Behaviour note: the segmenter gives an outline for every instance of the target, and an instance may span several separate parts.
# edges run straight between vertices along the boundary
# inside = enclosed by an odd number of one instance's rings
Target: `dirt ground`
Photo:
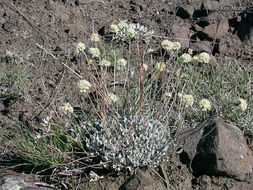
[[[177,7],[186,4],[190,4],[196,9],[200,8],[202,1],[192,0],[184,1],[162,0],[158,1],[150,0],[70,0],[65,3],[59,0],[0,0],[0,37],[0,76],[14,68],[18,70],[22,67],[23,81],[22,91],[26,95],[21,97],[17,94],[8,93],[8,85],[0,84],[0,126],[2,133],[8,133],[8,129],[22,122],[38,127],[40,119],[44,117],[49,112],[55,109],[65,100],[71,101],[73,105],[78,105],[80,99],[73,85],[79,78],[63,65],[63,63],[67,65],[76,72],[80,74],[83,69],[74,55],[74,47],[76,43],[81,42],[89,45],[89,35],[94,31],[99,31],[101,34],[111,22],[121,20],[126,20],[130,22],[136,22],[154,30],[155,35],[173,37],[170,32],[172,23],[185,22],[192,23],[191,19],[185,21],[176,15]],[[238,182],[228,178],[220,177],[207,176],[203,179],[195,178],[186,166],[180,162],[180,156],[174,155],[164,167],[168,177],[169,185],[176,189],[229,189]],[[247,42],[242,42],[236,34],[236,31],[230,31],[224,38],[225,42],[229,45],[229,50],[225,55],[228,61],[234,59],[243,64],[252,64],[252,45]],[[78,182],[77,189],[114,189],[118,189],[129,179],[129,175],[120,173],[122,174],[109,175],[100,181],[95,183],[89,183],[87,178],[78,176],[75,178]],[[159,175],[159,169],[155,168],[149,172],[155,180],[152,189],[166,189],[166,185]],[[230,18],[235,18],[242,13],[237,11],[228,13]],[[241,0],[242,7],[249,2]],[[22,66],[15,64],[13,67],[13,59]],[[70,178],[64,178],[65,184]],[[28,65],[24,68],[22,64]],[[7,150],[3,149],[3,153]]]

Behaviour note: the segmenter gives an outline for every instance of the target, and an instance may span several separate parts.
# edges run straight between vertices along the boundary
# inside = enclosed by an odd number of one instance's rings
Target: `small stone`
[[[212,0],[205,0],[204,2],[203,0],[202,7],[204,9],[208,9],[210,11],[215,11],[219,10],[220,7],[218,6],[220,6],[218,1]]]
[[[123,189],[126,190],[136,190],[138,187],[140,183],[139,179],[135,177],[133,178],[128,182],[125,184]]]
[[[136,176],[139,180],[140,181],[140,185],[143,187],[149,186],[153,184],[154,184],[154,180],[150,174],[150,173],[146,171],[147,172],[141,172]]]
[[[190,46],[190,48],[195,52],[199,53],[203,52],[206,52],[210,54],[212,53],[212,43],[207,41],[198,41],[200,42],[192,43]]]
[[[10,20],[6,21],[3,25],[3,29],[8,32],[13,33],[11,32],[16,32],[19,28],[17,23],[18,22],[14,20],[13,22],[13,20]]]

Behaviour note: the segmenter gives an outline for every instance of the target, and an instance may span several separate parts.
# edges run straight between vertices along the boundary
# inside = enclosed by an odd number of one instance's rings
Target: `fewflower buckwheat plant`
[[[90,47],[89,52],[93,58],[98,58],[100,54],[100,50],[97,48],[91,48]]]
[[[147,64],[143,64],[143,68],[145,72],[146,71],[148,70],[148,65]]]
[[[75,48],[76,53],[79,53],[84,51],[85,49],[85,44],[81,42],[77,44]]]
[[[245,99],[239,98],[238,100],[240,104],[239,105],[240,109],[243,111],[245,111],[247,108],[247,101]]]
[[[206,99],[202,99],[199,104],[202,111],[206,111],[211,110],[211,102],[210,101]]]
[[[205,63],[209,63],[210,59],[210,55],[208,53],[204,52],[203,52],[201,53],[200,53],[198,57],[199,57],[200,62]]]
[[[191,55],[190,55],[186,53],[185,53],[181,55],[179,59],[182,63],[187,63],[192,61],[192,59]]]
[[[73,113],[73,107],[69,104],[71,103],[64,103],[61,108],[61,110],[64,114]]]
[[[78,90],[79,88],[80,92],[85,93],[87,93],[91,86],[92,85],[88,82],[90,81],[88,81],[84,79],[85,80],[80,80],[78,83]]]
[[[163,40],[161,43],[162,48],[168,51],[173,49],[174,47],[174,43],[168,40]]]
[[[99,40],[99,37],[97,33],[92,33],[90,37],[90,40],[93,42],[99,42],[100,38]]]

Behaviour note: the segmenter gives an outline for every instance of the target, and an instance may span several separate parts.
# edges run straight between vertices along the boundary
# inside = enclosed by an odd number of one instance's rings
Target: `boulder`
[[[189,160],[188,164],[190,168],[194,175],[218,175],[231,177],[243,181],[247,181],[250,174],[252,174],[253,166],[253,159],[252,152],[248,146],[244,137],[243,132],[239,128],[234,125],[230,123],[225,121],[218,116],[214,116],[207,119],[201,124],[197,127],[193,129],[185,129],[179,136],[180,142],[182,143],[183,149],[182,157],[185,157],[184,160]]]

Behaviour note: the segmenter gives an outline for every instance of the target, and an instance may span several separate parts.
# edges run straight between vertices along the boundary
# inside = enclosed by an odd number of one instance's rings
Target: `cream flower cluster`
[[[114,103],[118,101],[118,97],[114,94],[112,93],[108,93],[107,96],[107,100],[109,104]]]
[[[107,67],[111,66],[111,62],[107,60],[103,59],[100,63],[101,66],[103,67]]]
[[[78,54],[79,53],[85,50],[85,44],[81,42],[77,44],[75,48],[75,50]]]
[[[210,101],[206,99],[202,99],[199,104],[201,109],[203,110],[201,111],[206,111],[211,110],[211,102]]]
[[[68,103],[64,103],[61,108],[61,110],[64,114],[73,113],[73,107]]]
[[[194,101],[194,99],[192,95],[187,94],[183,95],[179,93],[179,96],[182,100],[185,105],[185,107],[188,107],[193,105]]]
[[[97,33],[92,33],[90,37],[90,40],[93,42],[99,42],[100,40],[100,39]]]
[[[238,100],[240,104],[239,105],[240,109],[243,111],[245,111],[247,108],[247,101],[241,98],[238,99]]]
[[[168,51],[170,50],[174,50],[177,51],[181,48],[181,44],[178,42],[172,42],[168,40],[163,40],[161,43],[162,48]]]
[[[127,61],[123,58],[122,58],[117,61],[117,65],[121,67],[125,67],[127,63]]]
[[[97,48],[89,48],[89,52],[93,58],[98,58],[100,54],[100,50]]]
[[[158,71],[162,72],[166,67],[165,63],[161,62],[157,62],[159,63],[156,63],[155,67]]]
[[[80,80],[78,83],[78,88],[80,91],[80,92],[84,93],[88,92],[88,91],[91,86],[91,85],[88,81],[84,79],[85,80]]]
[[[145,27],[140,25],[139,23],[135,24],[133,23],[129,24],[125,21],[122,21],[117,24],[111,24],[109,30],[110,32],[114,33],[114,35],[113,39],[115,39],[121,41],[126,41],[134,39],[138,39],[141,38],[145,40],[149,39],[153,33],[153,31],[151,30],[149,30]]]
[[[209,54],[205,52],[200,53],[199,55],[195,56],[192,57],[190,54],[186,53],[182,54],[179,59],[182,63],[186,63],[191,62],[195,64],[200,63],[200,62],[203,63],[209,63],[210,59],[211,59]]]

